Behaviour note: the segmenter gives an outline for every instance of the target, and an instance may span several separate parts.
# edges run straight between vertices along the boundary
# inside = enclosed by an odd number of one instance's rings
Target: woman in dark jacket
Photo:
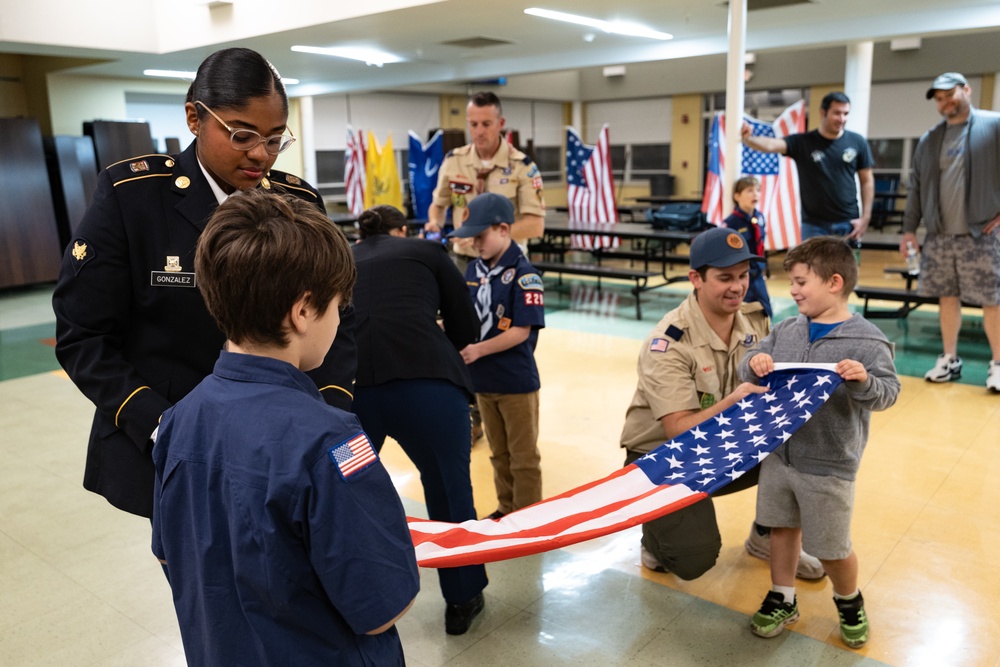
[[[272,168],[278,156],[295,140],[288,125],[288,98],[278,72],[262,55],[248,49],[234,48],[214,52],[199,67],[183,108],[194,141],[179,155],[143,155],[108,166],[99,177],[95,196],[66,252],[52,301],[57,323],[56,357],[76,385],[96,406],[87,455],[84,486],[123,510],[146,517],[152,517],[154,470],[151,454],[151,437],[162,413],[192,390],[212,369],[226,339],[205,308],[194,270],[195,247],[207,221],[220,202],[235,191],[256,188],[293,195],[325,210],[317,190],[297,177]],[[349,411],[355,354],[350,315],[347,311],[325,364],[310,373],[328,403]]]
[[[395,439],[420,472],[428,514],[431,520],[458,522],[476,518],[470,475],[470,427],[469,404],[474,395],[468,371],[457,350],[477,340],[479,324],[464,280],[441,244],[406,237],[404,215],[391,206],[378,206],[364,212],[359,219],[361,240],[353,249],[358,275],[354,293],[358,363],[353,407],[372,443],[379,451],[387,435]],[[439,569],[440,584],[446,603],[446,631],[450,634],[463,634],[483,607],[482,589],[488,584],[484,567],[479,565]]]

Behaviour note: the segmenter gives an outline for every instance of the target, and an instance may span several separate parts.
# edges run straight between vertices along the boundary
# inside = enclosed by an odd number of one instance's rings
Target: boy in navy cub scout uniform
[[[766,225],[764,215],[756,208],[760,197],[760,182],[754,177],[748,176],[739,179],[735,184],[733,198],[736,205],[732,214],[724,220],[723,226],[734,230],[742,235],[752,253],[760,257],[765,257],[764,239],[766,238]],[[746,303],[757,302],[762,305],[769,318],[774,317],[765,280],[764,266],[758,262],[750,262],[750,284],[744,299]]]
[[[362,664],[404,665],[403,652],[394,623],[408,610],[419,588],[419,576],[402,506],[387,473],[355,416],[327,404],[306,371],[321,364],[338,332],[341,305],[349,301],[356,275],[347,241],[320,211],[301,201],[252,190],[232,197],[219,207],[199,240],[194,263],[204,301],[228,340],[211,374],[163,415],[153,449],[155,472],[152,549],[168,572],[188,665]]]
[[[539,330],[544,326],[544,293],[541,278],[511,238],[510,229],[515,214],[513,205],[506,197],[486,191],[469,203],[467,218],[462,227],[449,234],[453,238],[472,238],[479,258],[468,266],[465,278],[481,322],[480,341],[461,349],[461,356],[469,366],[486,435],[490,445],[499,508],[489,517],[494,519],[542,500],[540,453],[537,446],[539,422],[539,376],[533,355]]]

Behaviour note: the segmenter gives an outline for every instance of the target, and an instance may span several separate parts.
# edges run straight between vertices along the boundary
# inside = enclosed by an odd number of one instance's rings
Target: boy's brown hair
[[[824,281],[828,281],[833,275],[838,274],[842,277],[844,285],[842,292],[846,298],[857,284],[858,272],[857,262],[853,250],[844,239],[831,236],[812,237],[789,250],[783,263],[784,270],[788,271],[796,264],[804,264]]]
[[[756,177],[750,176],[744,176],[737,180],[733,189],[733,194],[734,198],[736,195],[749,188],[760,186],[760,182]]]
[[[319,315],[323,315],[333,300],[340,295],[343,307],[349,303],[356,278],[356,270],[349,244],[341,231],[315,206],[297,198],[268,193],[260,189],[235,193],[215,210],[199,240],[195,258],[198,285],[209,311],[226,337],[238,345],[246,342],[286,347],[289,341],[283,324],[294,303],[306,294]]]

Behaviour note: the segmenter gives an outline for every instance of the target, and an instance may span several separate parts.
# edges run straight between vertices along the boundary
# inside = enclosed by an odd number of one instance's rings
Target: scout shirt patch
[[[77,238],[72,241],[71,248],[71,255],[73,259],[72,265],[75,273],[78,275],[81,269],[95,257],[95,252],[90,243],[81,238]]]
[[[513,280],[516,274],[516,270],[514,268],[510,268],[503,272],[501,279],[502,284],[510,284]]]
[[[701,394],[700,401],[700,408],[703,410],[708,408],[714,405],[716,401],[714,394],[708,393],[706,392]]]
[[[165,262],[164,271],[151,271],[151,286],[156,287],[197,287],[195,272],[184,272],[180,262],[180,256],[167,256]]]
[[[498,330],[505,331],[509,329],[512,323],[511,319],[506,317],[501,317],[497,325]]]
[[[649,348],[651,352],[666,352],[669,346],[669,341],[664,338],[659,338],[657,337],[652,340]]]
[[[347,440],[329,449],[328,453],[342,478],[347,481],[354,475],[362,471],[379,460],[370,440],[364,432],[360,432]]]
[[[544,285],[541,278],[538,274],[533,273],[522,275],[518,280],[518,285],[525,290],[544,290]]]
[[[750,347],[754,344],[756,339],[756,334],[748,333],[744,339],[742,343],[744,347]]]

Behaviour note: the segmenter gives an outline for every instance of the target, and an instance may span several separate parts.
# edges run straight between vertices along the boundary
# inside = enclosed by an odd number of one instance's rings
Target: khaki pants
[[[542,500],[542,486],[540,462],[540,452],[537,445],[539,429],[539,391],[520,394],[481,393],[476,395],[486,436],[490,447],[499,511],[506,514]]]

